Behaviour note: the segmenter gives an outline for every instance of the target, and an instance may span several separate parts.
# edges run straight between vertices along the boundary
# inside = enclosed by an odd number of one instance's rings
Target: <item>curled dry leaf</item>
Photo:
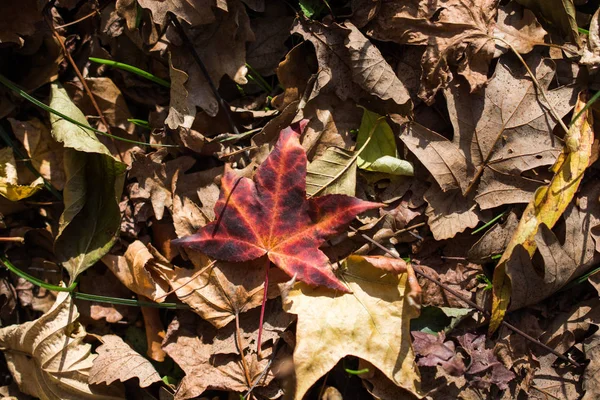
[[[129,245],[124,256],[118,256],[110,254],[103,257],[102,261],[128,289],[138,294],[146,297],[158,302],[163,302],[169,289],[169,283],[165,275],[172,270],[171,264],[155,249],[150,245],[146,246],[145,244],[138,240]]]
[[[420,379],[416,367],[409,334],[410,319],[418,316],[418,310],[410,300],[408,289],[408,274],[387,274],[381,277],[381,270],[371,265],[367,259],[360,257],[350,257],[344,262],[345,272],[342,277],[353,293],[336,294],[323,288],[311,288],[303,283],[298,283],[287,293],[283,292],[284,309],[288,312],[298,315],[296,346],[294,352],[294,365],[297,381],[294,395],[294,399],[302,399],[310,387],[346,355],[353,355],[371,363],[397,385],[402,387],[420,397],[419,385]]]
[[[114,335],[106,335],[101,337],[102,344],[97,350],[98,356],[93,362],[92,368],[89,373],[89,384],[99,384],[103,383],[109,385],[118,380],[122,382],[135,378],[139,379],[139,386],[144,388],[155,382],[161,381],[160,376],[150,362],[134,350],[118,336]]]
[[[125,398],[120,386],[90,386],[88,381],[91,368],[96,355],[91,353],[91,345],[83,342],[87,332],[77,321],[79,314],[68,292],[60,292],[53,307],[37,320],[25,322],[20,325],[13,325],[0,329],[0,345],[7,360],[8,366],[21,391],[44,400],[99,400],[120,399]]]

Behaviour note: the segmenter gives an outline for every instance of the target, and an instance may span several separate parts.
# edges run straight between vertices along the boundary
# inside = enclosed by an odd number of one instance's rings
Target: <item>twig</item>
[[[487,318],[491,318],[491,314],[486,310],[474,302],[454,290],[445,284],[439,281],[420,270],[419,266],[412,264],[416,274],[424,278],[437,285],[446,291],[467,304],[481,313]],[[578,368],[581,366],[578,363],[553,349],[527,334],[506,321],[502,321],[501,324],[531,342],[536,344],[556,356],[562,360],[567,362]],[[396,255],[373,239],[366,235],[361,233],[356,229],[352,227],[348,227],[354,232],[360,234],[362,238],[370,242],[392,257],[398,259],[402,259]]]
[[[99,14],[98,10],[95,10],[89,14],[74,21],[55,27],[55,29],[61,29],[78,23],[94,15],[95,14]]]
[[[23,237],[0,237],[0,242],[20,243],[24,243],[24,241],[25,241]]]
[[[224,111],[233,134],[239,135],[239,132],[230,113],[229,108],[222,97],[220,95],[213,81],[212,80],[206,67],[195,48],[183,29],[176,16],[169,12],[169,17],[178,34],[188,48],[203,74],[220,106]]]

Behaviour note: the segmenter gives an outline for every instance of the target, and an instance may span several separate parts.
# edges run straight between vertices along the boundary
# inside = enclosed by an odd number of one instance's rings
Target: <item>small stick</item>
[[[478,311],[486,317],[489,318],[491,317],[490,313],[469,299],[468,299],[448,286],[431,277],[427,274],[421,271],[417,265],[412,264],[416,274],[432,282]],[[578,363],[553,349],[527,334],[506,321],[502,321],[502,324],[514,332],[531,342],[536,344],[556,356],[562,360],[567,362],[578,368],[581,366]],[[378,247],[390,256],[397,259],[401,259],[401,257],[397,256],[386,248],[365,234],[359,233],[357,229],[349,227],[353,231],[360,234],[361,237]]]
[[[201,70],[221,108],[223,109],[233,134],[239,135],[239,132],[230,113],[229,108],[222,97],[220,95],[213,81],[212,80],[206,67],[196,50],[193,44],[188,37],[176,17],[171,13],[169,13],[169,17],[179,36],[180,36],[184,43],[191,53],[195,61]]]
[[[235,326],[236,330],[235,335],[235,339],[236,346],[240,355],[246,381],[248,386],[252,386],[252,381],[249,368],[243,352],[244,347],[242,341],[240,328],[239,317],[239,312],[235,312]]]

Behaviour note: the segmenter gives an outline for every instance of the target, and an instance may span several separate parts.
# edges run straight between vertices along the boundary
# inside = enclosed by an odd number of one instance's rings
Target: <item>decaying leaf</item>
[[[307,158],[297,139],[306,122],[282,130],[275,148],[255,173],[255,182],[247,178],[239,178],[231,169],[224,174],[221,184],[221,196],[215,207],[216,220],[204,227],[196,234],[173,242],[222,260],[237,262],[255,259],[265,255],[287,274],[311,285],[321,285],[347,292],[348,290],[331,271],[328,258],[318,248],[325,238],[339,232],[339,228],[351,222],[360,212],[380,207],[380,203],[372,203],[342,195],[330,195],[306,199],[305,185]]]
[[[140,387],[146,387],[155,382],[161,381],[160,376],[150,362],[142,356],[136,352],[118,336],[114,335],[106,335],[101,338],[103,343],[97,350],[98,355],[93,362],[89,375],[89,384],[105,384],[109,385],[117,380],[123,382],[135,378],[139,379],[139,383]]]
[[[126,165],[116,160],[99,140],[94,132],[80,127],[51,113],[52,137],[65,146],[64,161],[66,176],[66,181],[63,194],[65,209],[60,219],[59,231],[55,241],[55,252],[73,280],[83,271],[91,266],[109,251],[116,240],[120,227],[120,215],[119,202],[122,191]],[[60,84],[54,83],[51,87],[50,107],[85,125],[87,121],[79,109],[73,104]]]
[[[537,248],[536,235],[541,224],[545,224],[547,228],[552,228],[568,206],[577,190],[590,161],[594,138],[592,113],[586,110],[578,119],[573,121],[572,125],[565,137],[565,147],[551,170],[555,173],[549,185],[540,187],[535,193],[534,197],[528,205],[513,236],[494,271],[493,285],[494,283],[493,297],[492,320],[490,326],[490,333],[497,329],[508,307],[511,296],[511,282],[510,271],[515,269],[508,264],[512,257],[513,250],[520,246],[532,258]],[[582,92],[575,107],[575,115],[584,108],[587,98],[584,91]],[[581,265],[576,260],[577,268]]]
[[[192,26],[211,23],[215,18],[212,8],[219,8],[227,12],[227,7],[226,2],[214,0],[198,2],[192,2],[185,0],[172,0],[157,2],[150,0],[138,0],[140,6],[151,11],[154,22],[160,25],[165,25],[167,22],[167,13],[170,12],[176,16],[184,20]]]
[[[356,159],[353,152],[334,147],[329,147],[322,156],[314,160],[307,165],[306,188],[307,195],[312,196],[316,194],[322,195],[329,194],[342,194],[350,196],[354,196],[356,187]]]
[[[20,325],[13,325],[0,329],[0,345],[6,358],[10,370],[21,391],[44,400],[67,400],[65,399],[82,400],[120,399],[125,398],[119,386],[90,385],[88,381],[91,368],[96,355],[91,353],[91,345],[83,342],[87,331],[76,321],[79,315],[68,292],[60,292],[55,303],[51,309],[37,320],[25,322]]]
[[[294,399],[302,399],[310,387],[346,355],[353,355],[370,362],[396,384],[419,396],[419,378],[410,342],[409,329],[410,319],[415,317],[419,313],[410,299],[411,295],[408,289],[408,274],[386,274],[382,276],[382,271],[371,264],[368,260],[358,256],[354,256],[346,259],[343,279],[353,293],[336,294],[323,288],[312,288],[303,283],[297,283],[289,292],[283,294],[285,311],[298,315],[296,346],[294,353],[294,364],[297,382]]]

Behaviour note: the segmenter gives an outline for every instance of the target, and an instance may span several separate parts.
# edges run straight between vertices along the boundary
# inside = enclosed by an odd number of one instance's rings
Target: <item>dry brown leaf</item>
[[[517,228],[518,222],[517,216],[512,210],[503,224],[496,224],[489,229],[471,248],[467,256],[470,261],[482,264],[491,261],[491,256],[502,254],[512,237],[514,230]]]
[[[408,281],[408,274],[387,274],[382,277],[382,271],[374,267],[367,261],[356,256],[345,262],[346,270],[342,277],[353,293],[340,294],[321,288],[312,288],[302,283],[298,283],[287,293],[283,292],[284,310],[298,315],[296,346],[294,353],[294,366],[297,380],[294,398],[301,399],[315,382],[333,368],[338,361],[347,355],[353,355],[370,362],[396,384],[419,396],[419,378],[410,342],[409,330],[410,320],[419,313],[409,300]]]
[[[458,233],[462,232],[466,229],[475,227],[479,222],[481,214],[472,200],[472,196],[466,200],[462,195],[460,191],[455,189],[443,193],[438,186],[434,184],[427,191],[424,195],[424,197],[428,203],[425,213],[428,218],[428,224],[435,239],[442,240],[452,238]]]
[[[161,150],[147,155],[135,154],[129,176],[137,179],[139,184],[139,191],[136,195],[138,198],[142,197],[150,200],[157,220],[162,220],[165,207],[170,208],[172,205],[172,198],[171,187],[173,175],[177,172],[181,174],[191,168],[195,162],[193,158],[185,156],[180,157],[170,161],[164,162],[164,160],[168,155],[167,148],[162,148]]]
[[[494,42],[491,37],[495,24],[497,0],[447,0],[439,2],[424,2],[417,0],[400,2],[390,0],[381,2],[377,15],[366,27],[368,35],[376,39],[404,44],[428,45],[423,57],[423,72],[419,96],[431,104],[437,91],[447,85],[453,79],[448,64],[458,64],[458,72],[467,79],[472,91],[482,87],[487,80],[487,71],[495,50]]]
[[[556,123],[537,95],[535,87],[521,64],[511,56],[504,56],[498,64],[495,74],[485,89],[477,93],[469,94],[467,89],[456,80],[445,92],[451,120],[454,127],[454,136],[452,141],[415,123],[409,124],[401,135],[402,140],[434,177],[444,192],[459,188],[464,196],[474,195],[474,199],[482,209],[492,208],[510,202],[528,203],[537,185],[521,174],[534,168],[552,164],[562,149],[561,141],[551,133]],[[570,110],[576,99],[576,94],[573,87],[561,87],[546,92],[558,115],[563,116]],[[534,55],[527,58],[542,87],[548,87],[553,77],[553,63]],[[463,201],[462,208],[470,209],[474,203]],[[456,223],[456,229],[467,227],[465,223]],[[457,196],[455,192],[448,192],[448,198]],[[450,228],[445,234],[449,236],[454,229]],[[499,178],[503,189],[499,191]]]
[[[32,35],[39,31],[43,23],[43,16],[36,0],[26,0],[22,2],[0,2],[0,43],[15,43],[22,47],[25,42],[24,37]]]
[[[180,300],[189,305],[193,311],[217,328],[222,328],[234,320],[235,316],[262,305],[265,271],[265,261],[263,257],[253,261],[241,263],[233,263],[219,262],[210,267],[208,261],[192,270],[176,267],[173,273],[169,275],[171,286]],[[280,296],[277,284],[290,279],[279,268],[271,268],[269,275],[268,297],[272,298]]]
[[[535,45],[543,44],[547,33],[542,27],[536,18],[532,11],[523,8],[516,3],[511,2],[498,8],[498,18],[493,34],[494,38],[501,39],[506,41],[521,54],[525,54],[531,52]],[[496,41],[496,46],[501,47],[507,47],[503,42]]]
[[[212,9],[214,7],[227,11],[227,5],[222,1],[216,0],[200,1],[178,0],[157,1],[151,0],[139,0],[138,3],[143,8],[149,9],[152,14],[153,21],[158,24],[164,26],[167,21],[167,13],[170,12],[176,16],[184,20],[192,26],[211,23],[216,19]]]
[[[96,295],[120,298],[126,298],[130,297],[131,293],[126,287],[125,288],[112,272],[106,269],[92,268],[80,277],[78,286],[81,291],[85,293]],[[107,323],[116,323],[122,320],[131,321],[138,311],[135,308],[121,305],[83,301],[77,301],[77,305],[83,320],[86,317],[96,321],[104,319]]]
[[[35,169],[59,191],[63,189],[65,181],[65,173],[63,163],[63,146],[52,139],[50,132],[46,127],[39,119],[35,118],[29,121],[19,121],[9,117],[13,133],[23,145],[28,154]]]
[[[238,0],[228,0],[227,5],[228,12],[220,10],[216,11],[216,21],[208,25],[203,25],[188,30],[187,34],[203,62],[213,82],[218,87],[222,77],[227,75],[239,84],[246,84],[246,43],[255,40],[244,5]],[[190,53],[189,49],[184,46],[171,48],[171,100],[169,114],[165,122],[172,129],[191,127],[196,114],[196,106],[200,107],[210,116],[215,117],[219,109],[218,103],[204,75]],[[174,38],[178,43],[180,38]]]
[[[586,367],[583,376],[582,388],[585,392],[585,394],[582,398],[582,400],[592,400],[598,398],[600,395],[600,382],[598,382],[598,371],[600,367],[598,364],[600,359],[600,346],[599,348],[600,334],[595,333],[584,341],[583,348],[586,359],[590,360],[590,362]]]
[[[311,75],[310,61],[315,58],[310,50],[309,44],[304,42],[295,46],[286,54],[285,59],[280,62],[277,68],[277,77],[281,85],[284,89],[284,93],[274,97],[272,103],[278,110],[282,111],[290,104],[301,99],[305,91],[308,86]],[[313,63],[316,64],[316,59]]]
[[[123,382],[135,378],[139,379],[139,386],[143,388],[151,385],[152,383],[161,381],[160,376],[150,362],[134,350],[117,335],[102,335],[101,340],[103,344],[97,348],[98,357],[94,360],[93,365],[89,373],[89,384],[99,384],[103,383],[109,385],[117,380]]]
[[[69,399],[82,400],[120,399],[125,398],[119,386],[90,386],[88,382],[90,370],[96,355],[91,353],[91,345],[83,342],[87,332],[77,321],[79,314],[71,299],[70,294],[66,292],[60,292],[55,303],[51,309],[37,320],[25,322],[20,325],[13,325],[0,329],[0,345],[7,360],[8,366],[21,391],[44,400],[48,399],[65,400]]]
[[[398,106],[398,110],[405,114],[409,112],[412,108],[409,95],[391,67],[385,60],[379,50],[350,22],[339,24],[334,23],[327,25],[316,21],[297,19],[291,32],[300,34],[314,45],[319,65],[315,86],[309,100],[320,94],[330,93],[335,94],[342,100],[350,98],[357,101],[366,94],[374,95],[383,100],[391,100]]]
[[[142,314],[143,314],[147,345],[147,356],[151,359],[158,362],[163,362],[165,359],[165,352],[162,350],[161,345],[165,337],[165,331],[158,308],[145,307],[141,307]],[[146,300],[143,296],[139,296],[140,300],[144,301]]]
[[[275,2],[269,2],[265,11],[260,17],[254,18],[250,20],[252,31],[256,34],[256,39],[248,45],[246,61],[252,68],[262,75],[267,76],[273,75],[282,57],[286,55],[287,49],[285,42],[288,38],[290,34],[290,28],[293,21],[293,17],[289,15],[289,8],[285,3]]]
[[[171,264],[163,257],[150,245],[147,246],[139,240],[130,244],[124,256],[119,256],[108,254],[101,259],[104,263],[127,288],[136,293],[144,296],[158,302],[164,302],[165,296],[169,289],[169,283],[163,274],[171,270]]]
[[[186,375],[182,380],[175,395],[175,400],[192,398],[199,395],[208,389],[246,392],[261,374],[268,364],[279,335],[292,321],[293,317],[281,311],[280,302],[269,302],[266,308],[263,334],[262,359],[258,360],[255,352],[258,333],[259,309],[246,313],[240,318],[240,335],[251,384],[248,383],[236,344],[235,328],[232,324],[217,331],[212,325],[189,312],[179,314],[169,326],[163,348],[172,359],[182,368]],[[273,372],[270,368],[264,378],[259,381],[253,392],[258,395],[273,398],[281,393],[275,381]]]

